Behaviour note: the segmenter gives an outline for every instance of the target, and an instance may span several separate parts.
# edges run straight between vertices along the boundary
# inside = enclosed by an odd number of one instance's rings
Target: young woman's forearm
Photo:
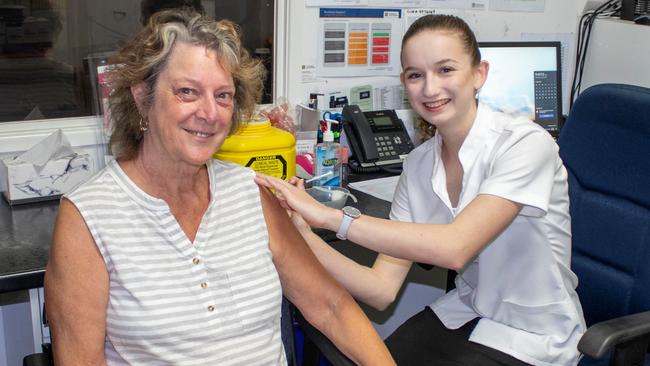
[[[457,239],[453,241],[445,231],[447,225],[419,224],[401,222],[377,218],[367,215],[363,215],[352,223],[347,234],[348,240],[374,251],[387,254],[391,256],[419,262],[428,263],[451,268],[452,264],[445,261],[445,258],[454,257],[454,247],[450,245],[440,245],[440,243],[457,243]],[[318,227],[336,232],[344,215],[338,210],[330,210],[327,215],[323,215]]]
[[[457,270],[462,268],[509,225],[521,210],[521,205],[497,196],[485,194],[479,195],[470,203],[449,224],[436,224],[408,223],[375,218],[365,215],[353,221],[347,234],[349,240],[375,251],[399,258],[436,265]],[[260,184],[277,190],[284,203],[302,216],[306,222],[313,226],[337,232],[343,217],[342,211],[327,207],[317,202],[304,191],[278,178],[258,175],[255,180]]]
[[[324,241],[317,235],[310,231],[301,233],[316,256],[329,273],[349,291],[354,298],[367,304],[379,310],[383,310],[393,302],[402,282],[393,285],[389,279],[374,269],[361,265],[337,251]],[[348,245],[355,245],[351,243]]]
[[[352,223],[347,234],[349,240],[372,250],[395,257],[457,270],[461,269],[510,224],[521,209],[521,205],[496,196],[486,195],[478,195],[450,224],[425,224],[394,221],[363,215]],[[342,211],[331,209],[320,215],[319,226],[336,232],[342,220]]]

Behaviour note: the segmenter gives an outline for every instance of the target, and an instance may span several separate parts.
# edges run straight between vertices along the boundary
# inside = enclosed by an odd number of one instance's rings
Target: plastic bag
[[[288,102],[279,99],[277,103],[267,106],[258,112],[259,114],[268,118],[273,126],[281,129],[291,133],[295,136],[297,135],[297,131],[294,119],[291,114]]]

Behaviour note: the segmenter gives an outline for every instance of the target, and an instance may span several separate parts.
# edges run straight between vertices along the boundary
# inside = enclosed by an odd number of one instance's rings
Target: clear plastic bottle
[[[326,130],[323,134],[323,141],[315,146],[314,155],[315,162],[314,167],[314,177],[321,177],[313,181],[312,185],[317,186],[341,186],[341,181],[340,177],[341,171],[341,162],[339,158],[339,144],[334,141],[334,135],[331,129],[331,123],[339,123],[336,121],[328,119],[326,121],[327,126]]]
[[[339,148],[339,160],[341,165],[340,174],[340,186],[347,188],[349,175],[348,156],[348,146],[341,145]]]

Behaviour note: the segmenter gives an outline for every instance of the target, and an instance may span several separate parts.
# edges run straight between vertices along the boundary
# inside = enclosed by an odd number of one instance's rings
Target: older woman
[[[226,137],[235,130],[242,114],[251,112],[261,89],[262,69],[242,48],[236,27],[228,21],[216,22],[186,11],[166,11],[156,14],[141,33],[119,54],[112,80],[111,110],[114,127],[110,143],[115,159],[106,168],[62,199],[45,280],[47,310],[53,334],[55,362],[60,365],[172,364],[177,365],[286,365],[280,336],[279,317],[282,292],[349,357],[360,364],[393,364],[391,356],[351,296],[324,271],[269,191],[256,187],[252,170],[212,159]]]

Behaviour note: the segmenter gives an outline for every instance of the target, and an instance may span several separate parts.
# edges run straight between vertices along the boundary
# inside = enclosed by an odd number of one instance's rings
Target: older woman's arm
[[[291,302],[297,306],[308,321],[323,333],[345,354],[358,365],[394,365],[393,359],[382,341],[356,302],[342,286],[331,277],[318,261],[291,222],[286,212],[267,189],[260,188],[264,213],[269,232],[270,244],[274,263],[279,273],[284,294]]]
[[[105,365],[104,343],[106,327],[106,310],[108,298],[108,275],[105,265],[90,233],[80,213],[72,203],[64,198],[61,202],[54,232],[45,278],[45,302],[52,335],[55,365]]]

